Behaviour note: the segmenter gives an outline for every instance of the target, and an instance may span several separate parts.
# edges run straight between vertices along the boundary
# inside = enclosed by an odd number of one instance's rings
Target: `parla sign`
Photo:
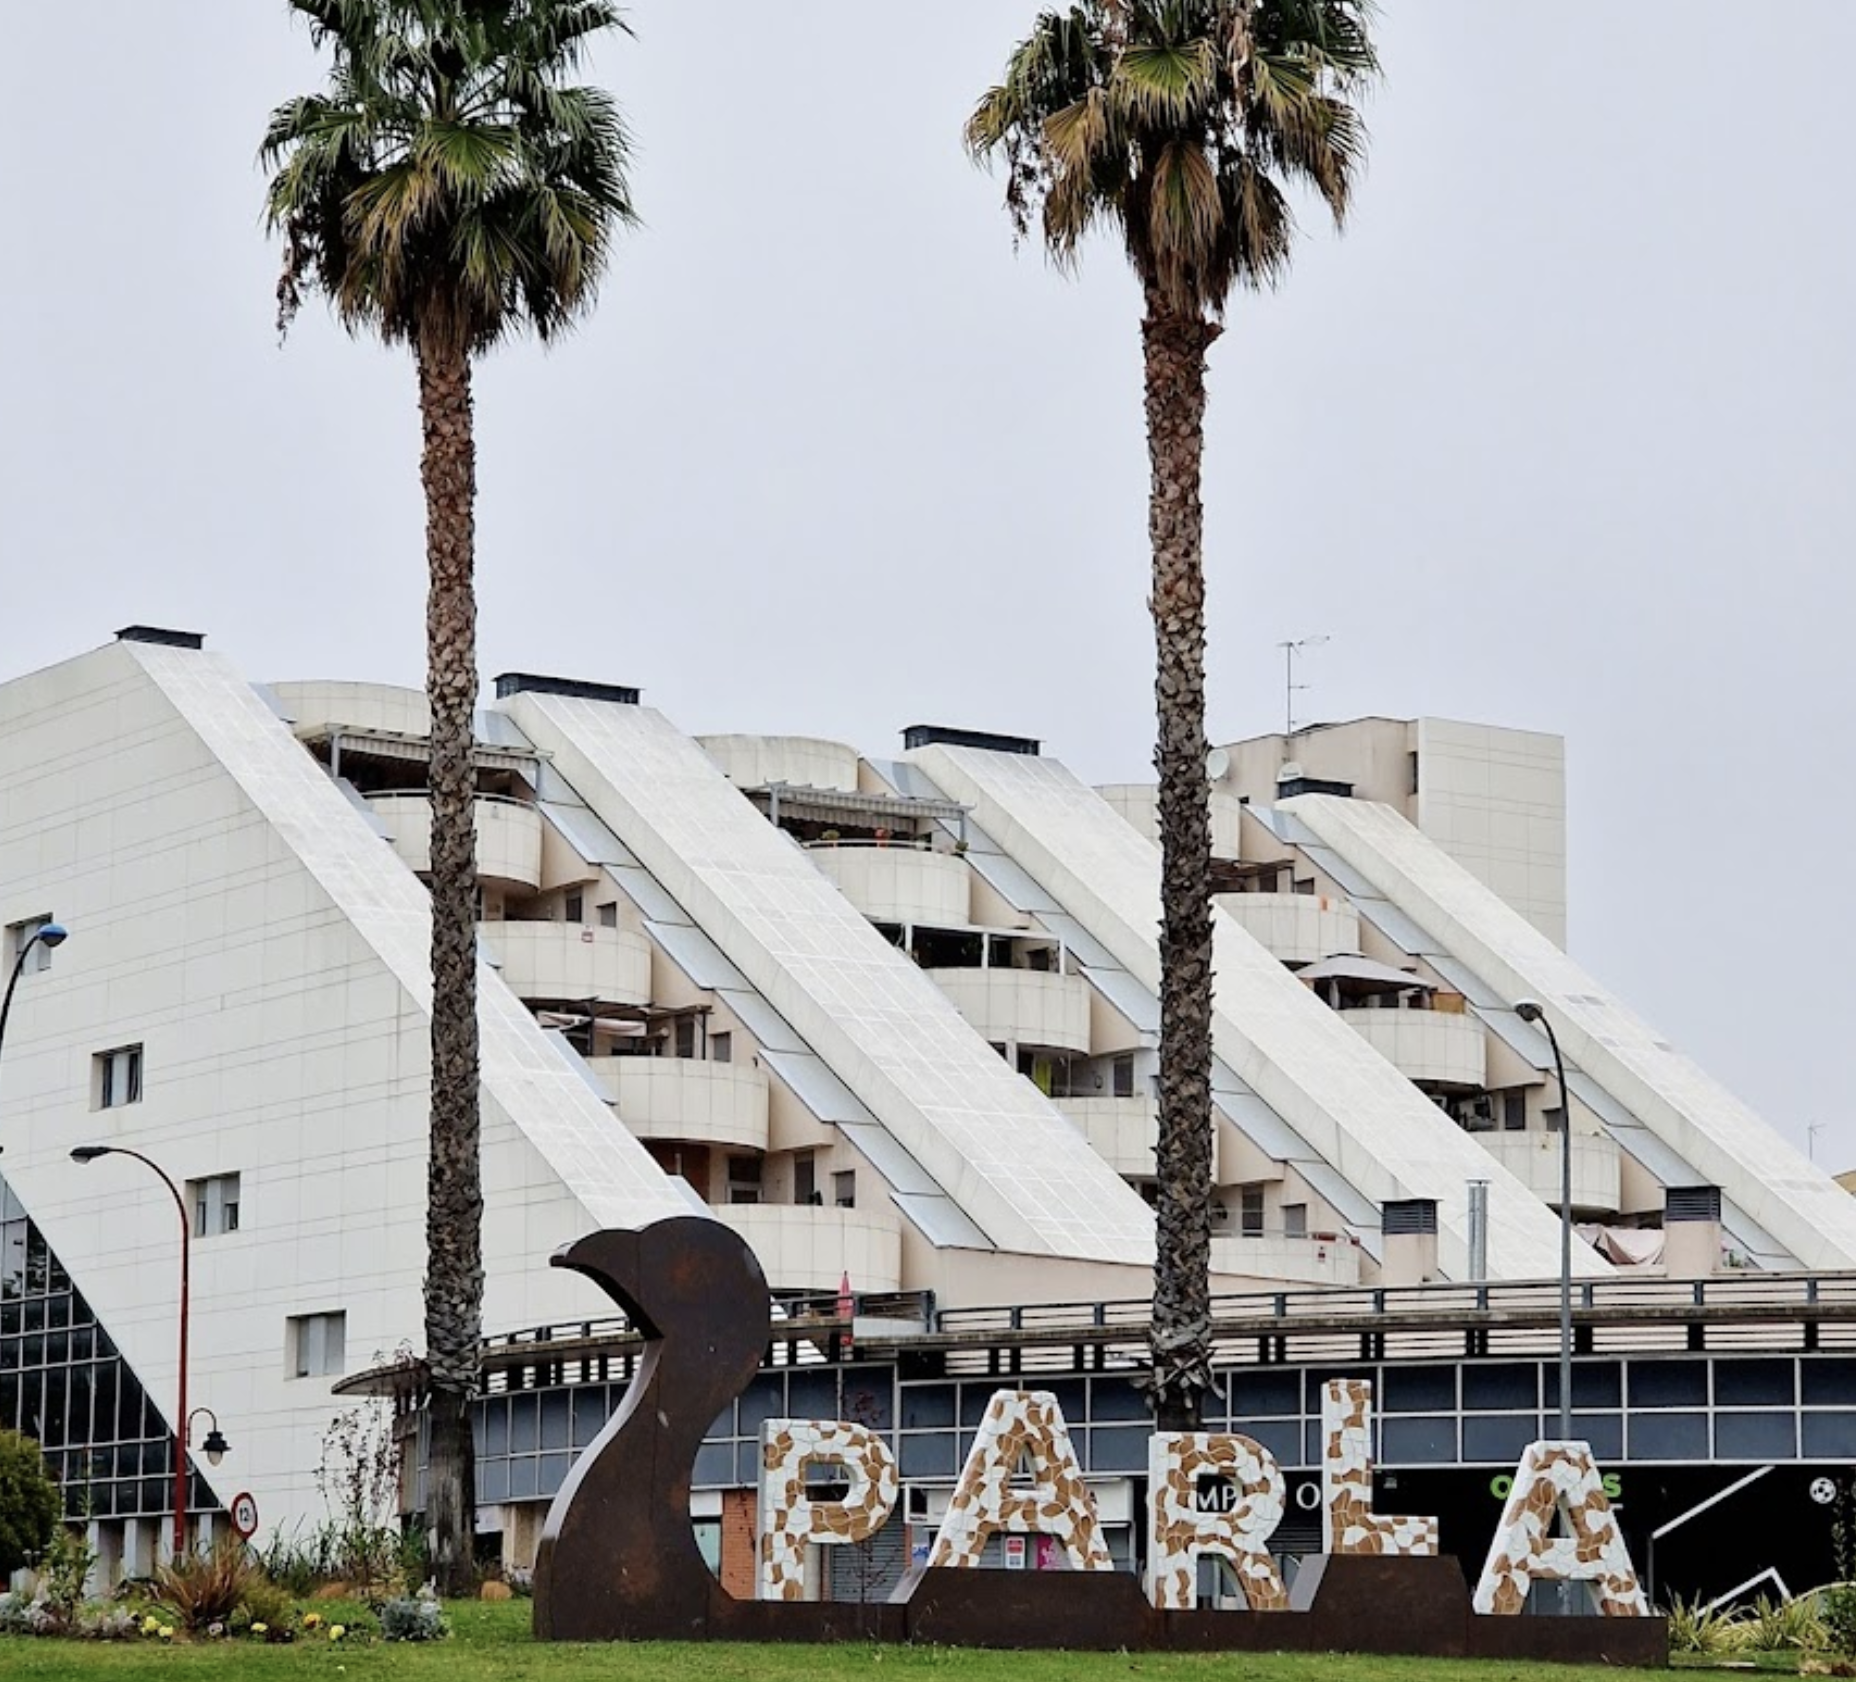
[[[1269,1542],[1284,1516],[1288,1481],[1268,1449],[1240,1434],[1191,1433],[1149,1439],[1144,1592],[1157,1610],[1190,1610],[1196,1605],[1199,1559],[1222,1561],[1252,1612],[1286,1612],[1290,1598]],[[1071,1571],[1112,1571],[1095,1506],[1056,1397],[1048,1392],[1000,1389],[991,1399],[928,1555],[928,1568],[973,1569],[994,1537],[1037,1534],[1054,1538]],[[1587,1582],[1602,1616],[1646,1616],[1649,1610],[1598,1470],[1585,1443],[1537,1442],[1528,1448],[1508,1486],[1506,1507],[1475,1592],[1474,1609],[1483,1614],[1520,1613],[1535,1581]],[[762,1426],[756,1591],[761,1600],[803,1600],[807,1549],[868,1541],[890,1520],[900,1488],[895,1460],[883,1438],[861,1424],[776,1418]],[[1371,1386],[1365,1380],[1331,1379],[1324,1385],[1321,1490],[1323,1554],[1432,1558],[1439,1550],[1436,1518],[1381,1515],[1375,1510],[1370,1456]],[[817,1500],[814,1474],[828,1466],[844,1493]]]
[[[1378,1513],[1372,1488],[1370,1388],[1363,1380],[1331,1380],[1323,1394],[1322,1556],[1305,1560],[1291,1593],[1269,1545],[1285,1511],[1288,1481],[1267,1449],[1238,1433],[1155,1434],[1148,1446],[1144,1577],[1114,1570],[1098,1513],[1055,1396],[1029,1388],[994,1393],[926,1557],[888,1601],[874,1606],[804,1599],[807,1550],[867,1541],[892,1519],[901,1487],[894,1455],[876,1432],[845,1420],[778,1419],[762,1427],[758,1483],[755,1599],[728,1595],[699,1552],[690,1518],[691,1471],[709,1425],[748,1387],[762,1363],[769,1327],[766,1282],[748,1245],[719,1222],[682,1216],[636,1231],[603,1231],[566,1248],[552,1259],[597,1281],[624,1310],[644,1342],[623,1403],[570,1472],[547,1517],[535,1574],[534,1628],[541,1639],[873,1640],[1140,1650],[1345,1650],[1656,1664],[1668,1656],[1663,1619],[1650,1615],[1592,1456],[1583,1443],[1535,1443],[1521,1459],[1473,1599],[1457,1563],[1439,1555],[1435,1519]],[[1532,1584],[1546,1579],[1585,1583],[1599,1617],[1517,1619]],[[1220,1560],[1241,1592],[1243,1612],[1197,1608],[1199,1561]],[[1068,1570],[979,1570],[990,1540],[1004,1537],[1009,1564],[1023,1565],[1024,1541],[1035,1534]],[[829,1469],[831,1499],[815,1473]]]

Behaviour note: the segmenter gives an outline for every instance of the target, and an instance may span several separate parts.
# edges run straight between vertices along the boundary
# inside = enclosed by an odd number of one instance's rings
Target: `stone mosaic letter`
[[[1196,1604],[1197,1560],[1207,1554],[1227,1560],[1251,1611],[1287,1611],[1288,1598],[1281,1572],[1266,1545],[1284,1515],[1286,1485],[1273,1455],[1250,1439],[1235,1435],[1192,1433],[1154,1436],[1150,1441],[1147,1588],[1151,1604],[1162,1610],[1191,1610]],[[1198,1493],[1201,1478],[1227,1483],[1234,1493],[1230,1511],[1200,1511]]]
[[[863,1542],[882,1527],[895,1505],[900,1487],[894,1457],[879,1436],[857,1424],[775,1419],[763,1424],[757,1510],[758,1550],[756,1593],[760,1600],[802,1600],[806,1549],[809,1544],[842,1544]],[[849,1489],[843,1501],[814,1501],[807,1493],[806,1470],[824,1462],[842,1466]]]
[[[977,1567],[987,1540],[996,1533],[1050,1535],[1062,1546],[1072,1571],[1114,1569],[1101,1535],[1095,1505],[1076,1459],[1060,1406],[1052,1393],[1002,1390],[993,1394],[928,1559],[929,1567]],[[1013,1478],[1022,1461],[1029,1467],[1033,1487],[1027,1493],[1012,1489]]]
[[[1518,1614],[1523,1610],[1532,1581],[1562,1580],[1594,1583],[1600,1612],[1607,1616],[1648,1616],[1649,1609],[1587,1443],[1580,1442],[1537,1442],[1525,1450],[1474,1598],[1475,1611],[1484,1614]],[[1570,1534],[1561,1538],[1552,1534],[1557,1516],[1564,1514]]]
[[[1322,1471],[1323,1549],[1327,1554],[1366,1554],[1432,1557],[1439,1550],[1439,1528],[1437,1518],[1380,1516],[1374,1512],[1371,1430],[1372,1386],[1368,1380],[1330,1379],[1324,1384],[1323,1401],[1324,1454]]]

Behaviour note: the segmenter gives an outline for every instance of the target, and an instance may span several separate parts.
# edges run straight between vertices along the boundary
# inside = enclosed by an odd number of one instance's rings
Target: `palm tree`
[[[1272,285],[1287,269],[1295,230],[1286,189],[1309,186],[1341,222],[1363,157],[1364,129],[1350,100],[1378,68],[1367,26],[1369,0],[1080,0],[1040,16],[966,126],[967,146],[979,162],[1004,156],[1007,207],[1021,239],[1037,224],[1057,264],[1072,267],[1092,229],[1116,234],[1142,288],[1158,739],[1156,754],[1162,872],[1160,1087],[1157,1236],[1150,1398],[1161,1429],[1196,1429],[1211,1376],[1210,1306],[1212,925],[1209,895],[1210,825],[1205,771],[1202,468],[1206,359],[1234,290]]]
[[[429,1437],[427,1523],[435,1563],[445,1587],[465,1587],[472,1567],[475,1485],[469,1404],[478,1384],[482,1297],[473,717],[478,685],[475,650],[473,360],[525,330],[548,342],[591,306],[615,231],[634,220],[626,186],[627,133],[609,95],[568,81],[596,36],[624,26],[611,0],[285,0],[334,58],[326,88],[274,111],[260,153],[270,179],[266,222],[285,242],[279,325],[286,330],[306,292],[322,291],[349,332],[410,348],[418,373],[426,511],[428,696],[430,705],[432,1055],[425,1318]]]

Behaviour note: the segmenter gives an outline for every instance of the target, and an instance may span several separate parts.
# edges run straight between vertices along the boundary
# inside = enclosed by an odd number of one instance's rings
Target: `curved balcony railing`
[[[651,999],[651,945],[643,935],[630,930],[555,922],[501,921],[480,924],[482,939],[498,963],[503,980],[521,999],[531,1002],[596,1000],[605,1003],[644,1005]]]
[[[918,844],[819,842],[807,848],[809,858],[863,915],[877,923],[948,928],[965,926],[969,920],[970,898],[969,865],[962,854],[934,851]]]
[[[990,1042],[1087,1054],[1090,1048],[1090,987],[1084,977],[1014,968],[936,968],[923,972],[933,979],[972,1027]]]
[[[1283,963],[1308,964],[1338,954],[1360,950],[1359,912],[1347,901],[1322,895],[1288,893],[1239,893],[1216,895],[1214,904]]]
[[[534,806],[505,797],[479,794],[475,800],[476,860],[478,876],[483,882],[535,892],[542,880],[542,818]],[[430,874],[431,807],[429,790],[371,792],[367,797],[369,807],[385,826],[396,852],[416,873]]]
[[[641,1139],[671,1143],[701,1144],[760,1153],[769,1148],[769,1091],[767,1075],[749,1063],[721,1063],[679,1058],[629,1056],[588,1058],[589,1069],[628,1130]]]

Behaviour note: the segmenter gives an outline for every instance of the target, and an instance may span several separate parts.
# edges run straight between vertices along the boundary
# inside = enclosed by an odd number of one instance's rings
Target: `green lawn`
[[[279,1647],[227,1642],[169,1646],[146,1642],[110,1646],[0,1637],[0,1677],[7,1682],[61,1682],[64,1678],[173,1679],[319,1677],[323,1679],[428,1678],[438,1682],[796,1682],[1088,1682],[1181,1682],[1593,1682],[1619,1673],[1595,1669],[1317,1655],[1085,1655],[844,1646],[828,1648],[709,1645],[648,1645],[619,1648],[535,1644],[529,1636],[529,1603],[520,1601],[499,1605],[464,1604],[447,1609],[456,1634],[443,1644],[347,1646],[312,1640]]]

